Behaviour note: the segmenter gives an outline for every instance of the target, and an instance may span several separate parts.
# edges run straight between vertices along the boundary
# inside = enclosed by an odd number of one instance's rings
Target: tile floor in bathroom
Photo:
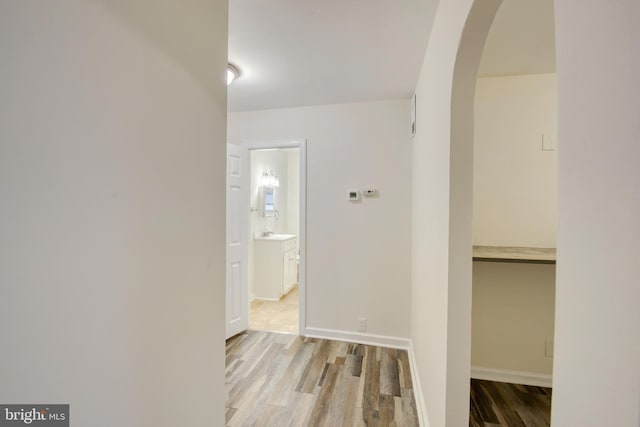
[[[298,334],[298,310],[299,298],[298,287],[296,284],[290,292],[278,301],[265,301],[255,300],[251,302],[251,308],[249,329],[256,330],[291,333]]]

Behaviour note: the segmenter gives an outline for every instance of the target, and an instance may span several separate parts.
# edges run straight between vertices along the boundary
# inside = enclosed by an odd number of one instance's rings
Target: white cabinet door
[[[283,258],[283,289],[282,293],[284,294],[288,293],[291,289],[297,282],[297,257],[296,250],[292,249],[284,253]]]
[[[237,145],[227,144],[226,223],[226,339],[247,329],[249,321],[248,280],[248,239],[249,217],[249,189],[248,150]]]
[[[283,269],[282,258],[283,254],[282,247],[282,242],[278,240],[260,239],[254,240],[254,286],[255,298],[259,300],[265,300],[278,301],[282,295],[283,283]]]

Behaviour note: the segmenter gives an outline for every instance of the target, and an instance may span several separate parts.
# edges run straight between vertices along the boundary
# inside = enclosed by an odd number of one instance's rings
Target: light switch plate
[[[549,340],[545,341],[545,357],[549,358],[553,358],[554,350],[554,343],[552,340]]]
[[[556,143],[555,139],[552,135],[548,134],[542,134],[542,150],[545,151],[555,151],[556,149]]]

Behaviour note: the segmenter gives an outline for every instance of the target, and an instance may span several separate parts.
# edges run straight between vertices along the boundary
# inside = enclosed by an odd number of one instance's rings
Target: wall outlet
[[[549,358],[553,358],[554,348],[554,342],[551,340],[546,340],[545,343],[545,357]]]
[[[367,330],[367,318],[363,318],[363,317],[358,319],[358,332],[366,332]]]

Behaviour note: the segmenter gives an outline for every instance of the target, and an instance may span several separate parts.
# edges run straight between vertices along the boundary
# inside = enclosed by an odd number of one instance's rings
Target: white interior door
[[[248,281],[248,250],[249,216],[249,190],[250,183],[248,150],[233,144],[227,144],[227,173],[226,208],[226,339],[247,329],[249,320]]]

